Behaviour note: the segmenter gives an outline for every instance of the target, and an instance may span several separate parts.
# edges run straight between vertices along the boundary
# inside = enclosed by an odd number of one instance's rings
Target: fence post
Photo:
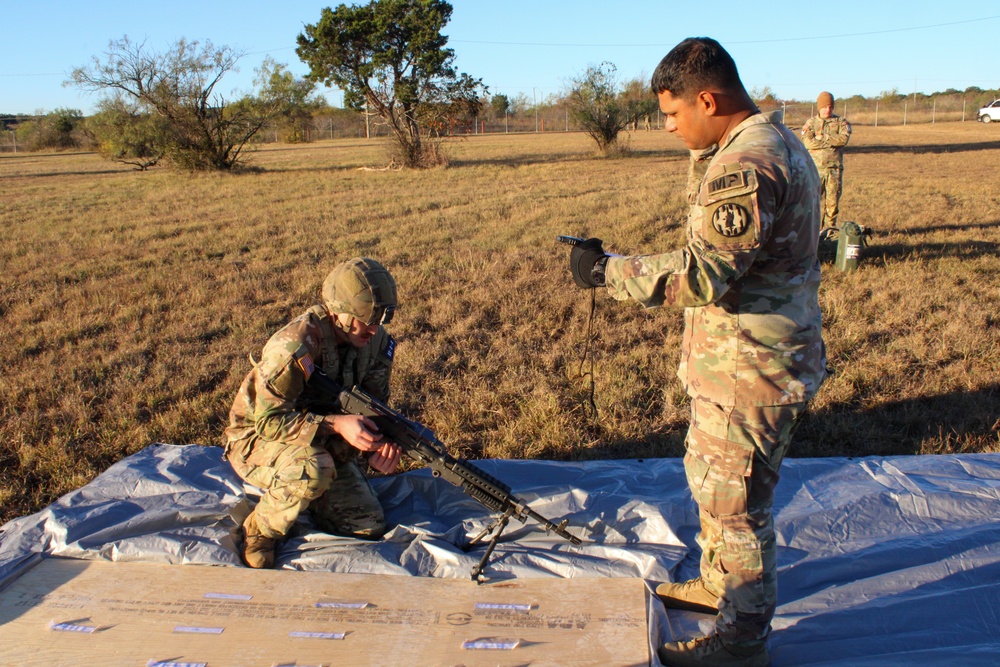
[[[877,129],[878,125],[878,118],[879,104],[879,100],[876,100],[875,118],[874,125]]]
[[[963,124],[965,122],[966,108],[966,101],[963,97],[963,105],[962,120]]]
[[[535,89],[533,87],[533,101],[535,120],[535,132],[538,133],[538,110],[537,101],[535,93]]]
[[[935,124],[936,120],[936,97],[932,102],[932,124]]]
[[[904,103],[903,124],[904,127],[906,125],[907,115],[907,105],[905,101]]]

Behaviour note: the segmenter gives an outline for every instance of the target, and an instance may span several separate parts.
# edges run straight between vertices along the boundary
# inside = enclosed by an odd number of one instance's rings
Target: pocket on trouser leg
[[[258,446],[246,460],[253,466],[246,480],[261,488],[283,496],[311,499],[319,497],[329,487],[334,469],[333,460],[329,453],[320,448],[272,443],[272,446]]]
[[[304,458],[291,462],[278,470],[272,490],[280,490],[285,495],[311,501],[319,497],[330,487],[331,481],[330,467],[326,467],[317,458]]]
[[[278,472],[275,464],[283,448],[269,442],[259,441],[250,453],[246,459],[243,477],[246,481],[260,489],[265,490],[271,487]]]
[[[336,478],[330,488],[319,498],[309,505],[319,528],[325,532],[368,539],[377,539],[385,533],[386,527],[384,512],[372,487],[356,462],[351,461],[343,464],[337,464]]]
[[[738,554],[743,550],[733,543],[733,521],[738,522],[747,515],[750,478],[753,467],[754,450],[752,445],[743,445],[713,436],[693,427],[689,432],[687,453],[684,462],[689,485],[699,508],[701,528],[698,539],[702,549],[701,574],[707,588],[719,592],[723,598],[727,597],[733,584],[733,568],[743,569]]]
[[[333,472],[333,461],[328,453],[316,448],[286,447],[271,462],[271,466],[255,468],[248,481],[261,486],[265,490],[255,511],[262,523],[278,533],[285,534],[294,523],[300,513],[314,499],[321,496],[329,486]]]
[[[746,514],[748,510],[747,501],[749,478],[752,472],[754,449],[752,445],[746,445],[725,440],[693,428],[689,432],[687,451],[684,464],[692,494],[701,509],[714,517]]]

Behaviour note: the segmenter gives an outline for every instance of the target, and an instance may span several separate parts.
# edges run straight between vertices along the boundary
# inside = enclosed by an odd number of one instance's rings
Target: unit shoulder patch
[[[748,210],[740,204],[727,202],[716,207],[712,215],[711,223],[716,232],[727,238],[733,238],[743,235],[749,227],[751,218]]]
[[[702,233],[705,240],[711,247],[721,250],[735,250],[752,248],[759,243],[760,232],[757,217],[756,194],[745,194],[741,196],[729,198],[705,206],[702,210]]]

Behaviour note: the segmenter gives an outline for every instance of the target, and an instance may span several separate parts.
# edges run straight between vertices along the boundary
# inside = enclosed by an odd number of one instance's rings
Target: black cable
[[[580,361],[580,366],[578,372],[579,378],[585,378],[589,376],[590,385],[588,399],[592,418],[596,419],[597,415],[597,410],[595,400],[594,357],[592,350],[593,334],[593,325],[595,317],[596,305],[596,288],[590,289],[591,297],[586,336],[586,341]],[[587,373],[583,372],[584,365],[587,361],[589,356],[589,369]]]

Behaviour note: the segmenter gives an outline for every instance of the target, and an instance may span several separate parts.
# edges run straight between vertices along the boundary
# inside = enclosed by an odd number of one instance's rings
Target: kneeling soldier
[[[336,266],[323,283],[323,303],[314,306],[273,335],[265,345],[260,360],[244,379],[230,412],[229,426],[225,430],[225,455],[240,477],[263,491],[260,502],[244,523],[245,539],[242,556],[245,563],[252,568],[273,568],[277,543],[284,539],[300,513],[308,507],[320,529],[333,534],[378,539],[386,530],[383,511],[357,460],[360,451],[366,453],[368,466],[383,473],[393,472],[400,461],[400,448],[385,440],[370,418],[338,413],[307,384],[315,368],[321,368],[335,381],[346,387],[357,385],[383,402],[387,402],[395,342],[382,325],[389,324],[397,304],[396,284],[386,268],[370,258],[356,258]]]

